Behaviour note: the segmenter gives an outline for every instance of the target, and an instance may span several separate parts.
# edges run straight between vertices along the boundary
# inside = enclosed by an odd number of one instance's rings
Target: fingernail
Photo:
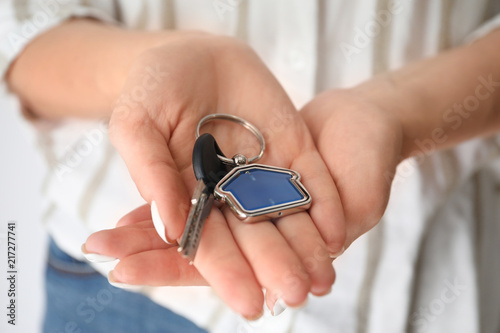
[[[175,241],[172,241],[167,238],[165,232],[165,226],[162,221],[160,216],[156,202],[153,200],[151,204],[151,210],[152,220],[156,231],[161,238],[164,242],[170,245],[175,244]]]
[[[306,296],[306,299],[301,303],[297,305],[292,306],[290,305],[291,308],[298,309],[302,308],[306,306],[308,302],[308,298]]]
[[[87,260],[91,262],[98,263],[102,263],[109,262],[117,260],[117,258],[102,255],[94,253],[88,253],[86,249],[85,244],[84,243],[81,247],[81,251],[86,259]]]
[[[331,286],[328,290],[319,292],[314,292],[312,289],[311,292],[313,295],[321,297],[321,296],[325,296],[331,293],[332,289],[332,288]]]
[[[341,250],[335,253],[330,253],[329,256],[331,259],[334,259],[338,257],[344,253],[345,251],[345,245]]]
[[[255,316],[249,317],[243,316],[247,321],[254,322],[254,323],[261,319],[263,316],[264,312],[263,310]]]
[[[108,282],[113,286],[117,288],[118,288],[131,291],[139,291],[141,290],[143,286],[137,285],[132,285],[124,283],[118,282],[115,279],[113,273],[113,271],[110,271],[108,275]]]
[[[278,298],[275,303],[273,308],[272,312],[271,312],[273,316],[277,316],[284,312],[286,310],[287,306],[285,302],[280,298]]]

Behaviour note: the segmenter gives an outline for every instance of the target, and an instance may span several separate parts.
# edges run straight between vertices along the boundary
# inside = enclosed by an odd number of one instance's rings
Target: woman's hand
[[[276,222],[242,223],[228,208],[212,208],[192,269],[183,261],[171,246],[162,244],[155,238],[149,216],[133,217],[134,222],[144,221],[135,226],[100,232],[90,237],[86,245],[86,251],[117,257],[121,260],[112,275],[116,282],[131,284],[166,285],[209,283],[230,307],[248,317],[256,317],[262,310],[262,288],[266,289],[267,304],[271,309],[279,296],[289,305],[296,306],[304,302],[309,291],[320,296],[329,291],[334,280],[334,273],[328,253],[338,253],[343,247],[345,234],[342,208],[333,182],[316,148],[304,122],[279,84],[251,49],[235,39],[190,32],[180,32],[169,35],[167,42],[145,52],[134,62],[122,93],[111,116],[109,133],[112,141],[123,158],[141,194],[151,205],[154,201],[165,227],[165,237],[172,241],[180,239],[187,218],[190,200],[196,182],[191,161],[195,128],[200,118],[211,113],[225,113],[237,115],[256,125],[265,134],[266,151],[260,163],[288,168],[298,171],[313,200],[311,210],[280,218]],[[226,122],[212,122],[204,128],[214,135],[228,157],[240,152],[251,158],[260,148],[252,135],[237,125]],[[194,279],[184,280],[185,272]],[[143,230],[139,232],[130,232],[130,228]]]
[[[343,205],[347,231],[346,246],[377,223],[383,214],[388,201],[392,178],[398,163],[405,158],[431,152],[436,149],[448,148],[471,138],[492,135],[500,131],[500,115],[498,111],[500,103],[500,66],[497,60],[500,41],[500,29],[496,29],[476,42],[444,52],[434,57],[413,62],[397,70],[379,75],[351,89],[327,91],[321,94],[303,108],[301,113],[307,124],[335,182]],[[431,143],[424,150],[421,142]]]
[[[320,153],[327,166],[339,192],[344,212],[347,236],[345,244],[346,248],[357,238],[377,224],[382,216],[388,203],[391,184],[395,169],[402,157],[403,132],[400,121],[386,110],[380,107],[364,94],[363,88],[350,90],[333,90],[322,93],[304,107],[300,113],[308,125]]]
[[[122,92],[112,114],[110,133],[112,140],[123,157],[140,192],[149,204],[155,199],[169,239],[177,239],[182,232],[189,207],[189,198],[195,183],[190,164],[196,124],[203,115],[216,112],[236,114],[255,124],[265,134],[268,148],[262,162],[298,170],[314,201],[308,213],[300,213],[280,219],[274,225],[269,222],[242,224],[230,212],[213,209],[207,224],[194,265],[198,272],[232,308],[250,318],[260,313],[262,298],[261,287],[265,287],[270,295],[279,295],[290,305],[301,304],[308,291],[320,294],[328,290],[334,278],[333,268],[323,253],[337,254],[357,237],[377,223],[386,206],[390,185],[387,175],[391,175],[400,159],[418,153],[414,141],[426,139],[438,128],[447,138],[434,148],[448,147],[469,138],[497,133],[500,126],[498,107],[500,103],[498,49],[500,34],[498,29],[473,44],[410,65],[390,74],[388,90],[375,79],[363,89],[325,92],[305,107],[302,114],[314,136],[314,141],[283,90],[254,53],[249,48],[233,39],[185,32],[149,33],[125,30],[82,19],[74,19],[45,33],[29,44],[12,65],[6,78],[10,89],[20,97],[25,107],[42,118],[109,116],[109,104]],[[133,239],[146,240],[149,233],[138,233],[123,237],[99,239],[97,233],[88,240],[87,251],[103,254],[112,253],[121,260],[114,277],[124,283],[173,284],[171,279],[149,281],[150,273],[134,271],[143,255],[154,255],[152,251],[134,253],[114,249]],[[252,155],[253,139],[238,127],[215,124],[207,127],[216,137],[224,152],[230,156],[236,152]],[[468,112],[466,122],[461,114],[449,114],[449,107],[472,100],[478,98],[476,108]],[[152,250],[161,245],[150,239]],[[315,141],[324,160],[314,146]],[[339,189],[338,194],[332,176]]]

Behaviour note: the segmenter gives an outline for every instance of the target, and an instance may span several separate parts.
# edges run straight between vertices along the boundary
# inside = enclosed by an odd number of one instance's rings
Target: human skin
[[[276,230],[270,223],[243,225],[230,214],[214,209],[208,222],[194,267],[179,257],[174,246],[163,243],[153,228],[148,207],[142,207],[123,218],[116,229],[98,232],[90,237],[85,245],[87,250],[121,259],[113,274],[115,280],[129,284],[176,285],[210,284],[232,308],[250,318],[258,315],[262,301],[260,287],[277,290],[289,305],[297,305],[305,298],[306,287],[294,288],[295,292],[283,295],[286,285],[272,282],[280,274],[293,271],[298,262],[303,269],[308,258],[319,258],[314,248],[316,244],[332,253],[338,252],[378,223],[387,205],[391,183],[387,175],[393,175],[397,164],[405,158],[424,153],[417,143],[430,138],[439,137],[432,149],[442,149],[471,138],[496,133],[500,127],[498,82],[500,75],[498,56],[500,33],[495,31],[477,42],[404,67],[397,71],[381,75],[351,89],[325,91],[308,104],[300,112],[327,167],[323,170],[307,170],[323,163],[304,163],[295,167],[303,176],[304,182],[314,175],[326,183],[306,181],[311,192],[314,186],[322,186],[312,194],[315,203],[309,212],[313,220],[301,213],[275,223],[280,234],[275,233],[267,240],[261,237]],[[34,53],[35,42],[21,56],[11,70],[10,85],[34,112],[47,118],[68,116],[67,111],[82,93],[77,86],[81,84],[86,98],[73,111],[75,116],[103,116],[121,93],[127,95],[139,81],[140,75],[116,69],[109,74],[98,73],[88,81],[75,82],[74,95],[67,94],[64,101],[57,101],[57,91],[67,91],[68,83],[54,82],[61,90],[33,93],[36,87],[26,92],[29,77],[36,68],[41,79],[48,74],[38,67],[40,53]],[[173,156],[167,164],[169,170],[177,168],[180,176],[165,177],[165,188],[183,178],[183,194],[160,213],[167,218],[167,235],[178,239],[188,210],[175,213],[174,205],[182,201],[189,202],[188,194],[194,185],[184,147],[193,141],[192,130],[203,113],[191,111],[212,100],[203,89],[197,89],[195,94],[203,94],[199,105],[174,111],[175,116],[187,114],[192,116],[170,128],[183,128],[191,137],[181,137],[176,141],[171,131],[163,131],[155,139],[132,126],[110,131],[112,139],[126,161],[146,150],[152,155]],[[287,149],[295,142],[302,148],[291,156],[300,161],[304,148],[295,140],[305,138],[309,158],[317,152],[309,144],[309,135],[297,117],[291,117],[295,129],[272,138],[266,163],[274,165],[295,166],[286,156],[278,156],[281,149]],[[254,107],[238,114],[265,129],[268,112],[257,118],[250,113],[256,109],[251,98],[245,99],[249,86],[235,94],[217,97],[217,103],[221,97],[228,114],[244,108],[238,101],[246,100]],[[306,286],[317,295],[328,291],[327,285],[333,282],[332,271],[326,268],[331,261],[320,259],[313,272],[309,271]],[[481,97],[487,95],[472,112],[443,115],[452,105],[462,103],[477,91],[479,76],[490,81],[491,92],[486,87],[480,88]],[[128,162],[130,172],[143,196],[149,203],[158,196],[151,192],[157,179],[147,180],[145,169]],[[233,41],[224,38],[222,55],[225,72],[228,64],[238,63],[249,54],[234,46]],[[200,36],[172,35],[161,59],[166,59],[174,44],[182,55],[182,47]],[[282,92],[272,83],[276,80],[257,64],[260,84],[281,96]],[[134,59],[116,63],[128,69],[139,63],[138,73],[151,52],[137,51]],[[265,110],[286,109],[287,116],[293,109],[284,96],[278,107],[271,103]],[[308,224],[313,246],[306,245],[300,227]],[[136,36],[121,36],[121,32],[113,31],[114,40],[126,43]],[[112,116],[112,122],[131,117],[129,110],[125,118],[121,111]],[[277,244],[283,247],[282,257],[268,250]],[[78,31],[62,29],[56,33],[76,35],[83,28],[77,25]],[[243,66],[230,66],[238,78],[247,64]],[[47,35],[49,46],[60,47],[53,36]],[[114,56],[97,53],[95,63]],[[255,244],[262,244],[260,256],[253,253]],[[164,45],[154,37],[149,37],[156,48]],[[326,197],[327,201],[336,203],[333,207],[318,201]],[[210,258],[220,258],[229,255],[223,262],[213,262]],[[245,57],[230,57],[227,49]],[[169,86],[166,91],[176,94],[176,86]],[[287,261],[283,267],[275,267],[284,257]],[[275,297],[269,297],[266,302],[272,308]],[[261,98],[262,90],[248,96]],[[97,91],[84,92],[96,83]],[[64,70],[75,70],[71,61]],[[55,61],[53,70],[57,71],[60,62]],[[248,239],[250,230],[255,233],[255,238]],[[239,292],[233,289],[237,277]],[[140,142],[155,143],[150,148]],[[225,132],[220,137],[231,137],[231,133]],[[320,234],[329,246],[318,240]],[[37,47],[46,50],[47,45],[43,43]],[[104,70],[110,63],[96,67]],[[124,132],[135,132],[134,136],[127,136]],[[436,136],[436,128],[444,132]],[[315,280],[320,287],[314,290]],[[208,64],[198,63],[203,69]],[[85,65],[90,59],[81,59]],[[202,87],[214,88],[208,83]],[[220,242],[222,236],[229,242]],[[227,92],[230,86],[219,91]],[[97,99],[89,98],[100,93]]]
[[[293,169],[299,172],[313,199],[310,210],[279,218],[276,222],[243,223],[228,209],[212,208],[193,267],[177,254],[175,247],[163,243],[158,235],[149,233],[128,233],[128,244],[119,242],[120,238],[102,232],[92,236],[85,245],[85,251],[119,258],[120,262],[110,276],[114,282],[133,284],[164,285],[166,275],[160,274],[164,270],[189,274],[188,284],[209,284],[230,307],[250,319],[261,315],[264,296],[261,288],[267,289],[266,300],[271,309],[278,296],[290,306],[298,306],[304,302],[309,292],[321,296],[329,291],[335,277],[329,254],[340,253],[345,241],[343,213],[335,186],[306,126],[283,89],[257,56],[247,45],[232,38],[215,36],[198,32],[144,32],[128,31],[89,20],[73,20],[54,28],[31,42],[11,67],[7,79],[10,87],[20,98],[25,107],[38,117],[53,119],[65,117],[95,118],[110,117],[109,137],[127,165],[131,176],[143,198],[150,204],[155,201],[164,224],[167,238],[175,240],[180,238],[188,215],[190,200],[196,181],[193,175],[191,157],[196,125],[203,116],[214,112],[235,114],[251,122],[266,134],[266,151],[260,163]],[[229,156],[239,152],[252,156],[258,151],[258,144],[251,134],[229,122],[213,123],[205,126],[217,139],[223,151]],[[156,245],[148,253],[143,246]],[[144,244],[141,236],[152,237]],[[148,264],[147,275],[143,269]]]
[[[339,192],[344,210],[346,227],[346,246],[378,223],[385,210],[389,197],[392,176],[398,163],[409,157],[430,154],[433,150],[449,148],[471,138],[488,136],[500,132],[500,31],[498,29],[469,45],[465,45],[442,53],[434,57],[412,63],[398,70],[382,74],[351,89],[341,90],[331,90],[321,93],[300,111],[305,120],[319,150],[330,171]]]
[[[385,210],[389,197],[392,177],[396,167],[402,160],[414,156],[430,154],[434,150],[448,148],[471,138],[484,137],[500,132],[500,64],[498,57],[500,42],[500,30],[496,30],[471,44],[447,51],[437,56],[412,63],[396,71],[382,74],[353,88],[328,90],[320,94],[304,107],[300,113],[306,123],[338,189],[345,215],[346,231],[346,247],[378,223]],[[125,217],[119,224],[131,228],[141,228],[147,224],[148,214],[139,214]],[[474,108],[462,106],[473,100],[479,101]],[[136,221],[144,221],[142,225],[132,225]],[[428,142],[423,150],[421,142]],[[119,229],[110,232],[118,235]]]
[[[393,72],[385,73],[350,89],[334,89],[320,94],[304,107],[300,112],[306,123],[338,189],[345,216],[347,247],[357,238],[378,223],[385,210],[389,197],[392,177],[399,162],[409,157],[429,154],[434,150],[447,148],[472,138],[489,136],[500,131],[500,62],[497,61],[500,43],[500,31],[497,30],[470,45],[463,46],[443,53],[435,57],[418,61]],[[153,233],[149,212],[140,209],[121,219],[116,230],[102,232],[91,237],[116,237],[124,242],[128,239],[126,233],[138,230],[148,230]],[[157,273],[165,277],[164,284],[188,283],[190,277],[176,271],[174,277],[166,270]],[[473,108],[462,106],[473,100],[479,101]],[[122,253],[119,248],[110,248],[107,253]],[[185,262],[178,262],[180,268],[184,267]],[[428,142],[423,150],[421,142]],[[144,251],[151,251],[150,247],[143,247]],[[136,241],[144,243],[145,238]],[[146,263],[141,269],[147,269]]]

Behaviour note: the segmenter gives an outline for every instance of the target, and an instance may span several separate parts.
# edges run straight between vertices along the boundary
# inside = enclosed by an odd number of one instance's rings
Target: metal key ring
[[[252,163],[258,160],[263,156],[265,149],[265,141],[263,136],[261,132],[252,124],[244,119],[237,116],[232,115],[228,114],[210,114],[201,119],[198,124],[196,130],[195,137],[198,138],[200,134],[200,128],[207,123],[214,120],[226,120],[234,122],[244,127],[255,135],[260,145],[260,150],[259,154],[249,159],[248,159],[247,163]],[[232,165],[236,164],[233,159],[218,155],[218,158],[225,163]]]

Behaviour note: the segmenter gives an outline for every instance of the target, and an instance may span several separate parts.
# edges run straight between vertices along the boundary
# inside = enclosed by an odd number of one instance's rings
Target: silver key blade
[[[191,202],[191,207],[184,231],[179,246],[178,251],[186,258],[190,260],[190,264],[192,264],[194,260],[200,241],[205,222],[209,215],[213,204],[214,198],[212,194],[207,190],[206,186],[202,180],[199,180],[195,189]]]

